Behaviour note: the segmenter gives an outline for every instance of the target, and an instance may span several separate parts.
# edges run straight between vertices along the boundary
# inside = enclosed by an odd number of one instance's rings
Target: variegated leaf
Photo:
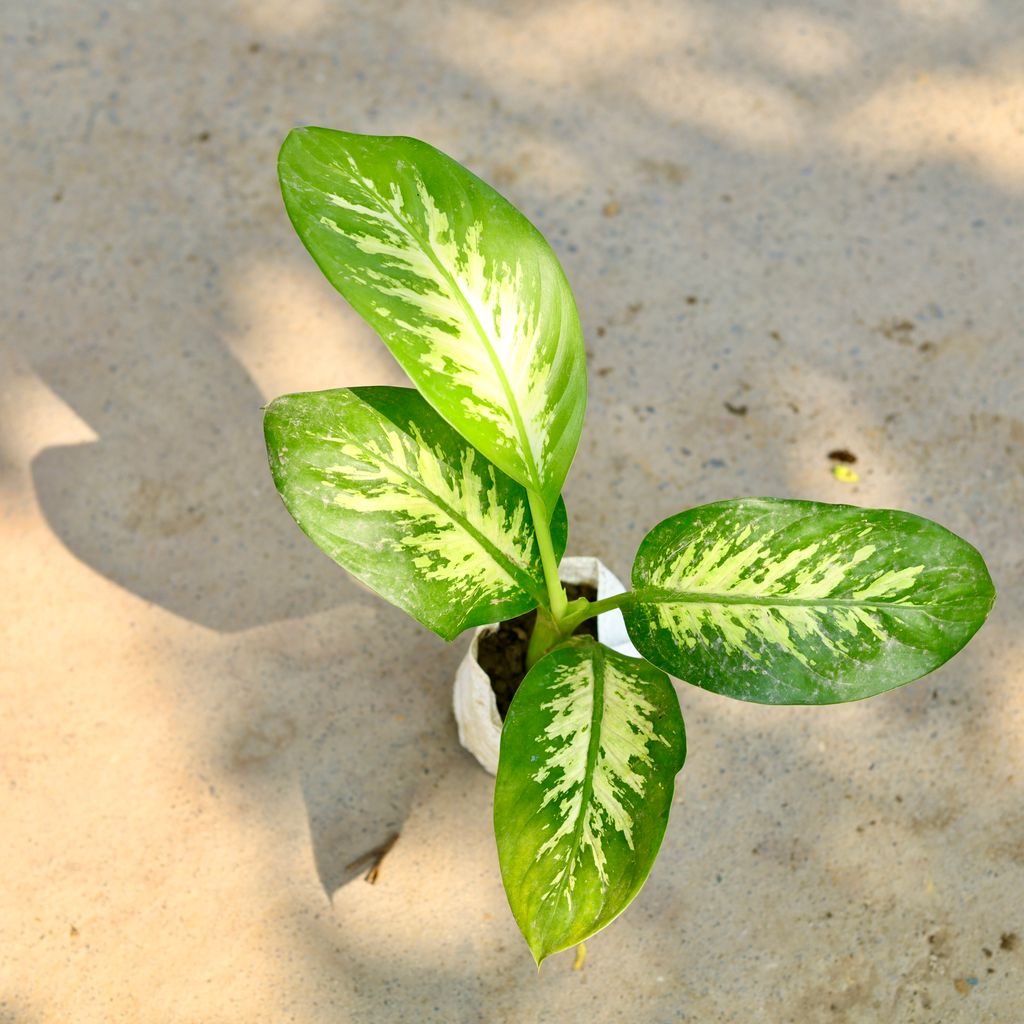
[[[941,665],[963,647],[980,626],[994,602],[994,588],[982,558],[972,546],[939,525],[909,513],[793,500],[744,499],[707,504],[667,519],[652,530],[641,544],[633,569],[634,602],[624,610],[628,632],[637,649],[655,664],[697,686],[747,701],[777,704],[825,704],[861,699],[914,680]]]
[[[411,388],[369,387],[283,396],[267,407],[264,430],[275,483],[294,519],[320,548],[373,590],[449,641],[466,627],[504,620],[532,609],[547,595],[526,492],[472,448]],[[565,506],[559,501],[551,526],[557,556],[566,545]]]
[[[279,171],[285,203],[297,233],[329,280],[378,333],[428,401],[457,430],[508,475],[541,495],[548,510],[554,507],[579,440],[586,402],[585,359],[581,329],[571,291],[554,253],[539,232],[503,197],[452,159],[423,142],[409,138],[365,136],[312,127],[291,131],[280,152]]]
[[[647,878],[665,832],[676,776],[685,758],[684,728],[675,691],[665,674],[641,660],[627,657],[589,639],[577,638],[542,658],[525,677],[510,707],[502,734],[494,804],[494,821],[503,882],[513,914],[538,964],[547,956],[582,941],[612,921],[629,904]]]

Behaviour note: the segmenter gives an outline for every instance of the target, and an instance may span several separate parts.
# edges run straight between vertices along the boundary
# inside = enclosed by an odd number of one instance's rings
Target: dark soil
[[[503,721],[513,697],[526,673],[526,658],[529,641],[537,614],[535,610],[502,623],[497,631],[482,636],[478,644],[477,661],[490,678],[500,716]],[[570,601],[583,597],[592,602],[597,600],[596,588],[588,584],[579,585],[565,584],[566,595]],[[573,635],[588,635],[597,638],[597,617],[583,621]]]

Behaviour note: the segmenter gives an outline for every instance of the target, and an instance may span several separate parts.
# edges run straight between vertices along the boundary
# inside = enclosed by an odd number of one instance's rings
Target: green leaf
[[[509,476],[540,494],[547,508],[553,509],[578,444],[586,403],[585,354],[578,316],[570,288],[555,255],[540,233],[502,196],[455,161],[425,143],[411,138],[359,135],[313,127],[292,130],[279,156],[279,173],[285,204],[297,233],[330,282],[375,329],[427,400],[452,426]]]
[[[526,491],[495,468],[453,431],[412,388],[367,387],[281,396],[265,412],[265,434],[274,481],[290,513],[305,532],[328,555],[379,594],[449,641],[466,627],[504,620],[530,610],[547,597]],[[557,555],[564,551],[567,530],[564,504],[559,502],[551,525]]]
[[[616,653],[588,638],[577,638],[542,658],[525,677],[510,707],[502,734],[494,804],[494,820],[502,877],[512,912],[538,964],[548,955],[581,942],[611,922],[629,904],[647,878],[665,832],[676,776],[685,758],[684,728],[675,691],[666,675],[645,662]]]
[[[667,519],[653,529],[640,546],[633,569],[634,602],[624,610],[628,633],[639,651],[658,666],[695,685],[742,700],[774,704],[826,704],[861,699],[909,682],[940,666],[962,648],[982,624],[994,601],[994,588],[982,558],[972,546],[939,525],[909,513],[765,497],[707,504]]]

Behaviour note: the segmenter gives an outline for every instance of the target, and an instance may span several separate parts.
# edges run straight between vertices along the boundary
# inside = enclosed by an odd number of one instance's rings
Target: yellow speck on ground
[[[576,949],[576,956],[573,965],[573,971],[579,971],[583,969],[586,958],[586,946],[584,942],[581,942]]]
[[[843,464],[839,464],[832,467],[832,474],[839,482],[852,484],[859,482],[860,478],[858,473],[847,465]]]

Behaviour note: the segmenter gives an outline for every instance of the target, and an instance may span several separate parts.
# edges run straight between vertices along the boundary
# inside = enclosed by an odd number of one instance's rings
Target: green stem
[[[526,664],[527,671],[533,667],[540,659],[562,639],[561,633],[545,609],[538,607],[537,616],[527,649]]]
[[[528,645],[526,665],[528,671],[542,657],[555,647],[569,639],[575,628],[574,622],[582,621],[581,616],[588,603],[585,598],[579,598],[568,603],[566,613],[560,623],[556,624],[546,607],[538,608],[536,621]]]
[[[558,577],[558,564],[554,551],[550,530],[550,517],[539,494],[527,489],[528,497],[548,592],[550,612],[556,626],[561,627],[561,620],[565,614],[567,605],[567,596]]]
[[[629,603],[634,596],[633,592],[627,592],[589,603],[577,613],[570,615],[564,620],[563,625],[570,633],[578,627],[582,622],[611,610],[621,607]]]

